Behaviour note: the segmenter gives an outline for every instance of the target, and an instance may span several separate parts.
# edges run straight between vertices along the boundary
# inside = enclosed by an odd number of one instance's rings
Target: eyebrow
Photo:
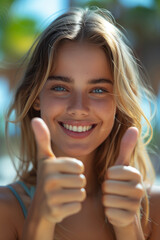
[[[113,85],[113,84],[112,80],[104,78],[98,78],[100,79],[95,79],[89,80],[89,84],[94,84],[105,83],[109,83],[109,84]]]
[[[65,76],[61,76],[53,75],[51,76],[49,76],[47,80],[56,80],[68,83],[73,83],[73,79]],[[105,83],[113,85],[113,81],[107,78],[99,78],[97,79],[93,79],[88,81],[89,84],[94,84]]]
[[[56,76],[52,75],[54,76],[49,76],[47,80],[57,80],[69,83],[72,83],[74,81],[72,79],[64,76]]]

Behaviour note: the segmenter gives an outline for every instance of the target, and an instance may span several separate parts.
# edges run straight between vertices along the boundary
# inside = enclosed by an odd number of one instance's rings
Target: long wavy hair
[[[151,162],[146,150],[146,146],[152,137],[152,128],[150,122],[145,115],[141,106],[141,96],[145,93],[147,97],[151,93],[144,85],[141,72],[136,59],[124,35],[117,25],[117,24],[109,11],[97,8],[87,9],[76,8],[69,11],[63,14],[51,23],[38,38],[33,45],[29,52],[26,69],[24,75],[19,84],[16,91],[14,100],[8,112],[6,126],[7,133],[9,121],[20,127],[20,155],[19,157],[20,163],[17,170],[17,174],[20,179],[31,184],[36,184],[37,154],[36,144],[30,123],[32,118],[36,117],[40,117],[40,112],[34,110],[33,105],[37,97],[41,91],[49,75],[51,70],[55,66],[57,50],[61,43],[66,40],[77,42],[86,42],[94,44],[103,49],[110,61],[112,71],[114,80],[113,92],[115,99],[117,108],[114,126],[108,138],[98,147],[95,167],[100,184],[103,181],[105,170],[109,167],[113,165],[118,155],[119,148],[121,139],[128,127],[133,126],[137,127],[139,131],[139,138],[131,158],[131,165],[139,169],[143,177],[143,182],[150,182],[153,175]],[[142,121],[146,123],[145,134],[142,130]],[[15,119],[11,121],[11,115],[14,110],[15,115]],[[145,203],[148,201],[146,197]]]

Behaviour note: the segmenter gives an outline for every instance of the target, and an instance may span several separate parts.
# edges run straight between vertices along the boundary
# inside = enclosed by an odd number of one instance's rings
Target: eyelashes
[[[110,92],[108,90],[108,89],[100,87],[97,87],[92,89],[88,92],[90,93],[97,94],[102,94]],[[61,93],[65,92],[69,92],[70,90],[64,86],[58,85],[54,86],[53,85],[50,89],[55,92],[63,92]]]
[[[92,92],[97,94],[101,94],[109,92],[107,89],[101,88],[96,88],[91,91]]]
[[[57,92],[66,92],[67,90],[65,87],[61,86],[55,86],[50,88],[52,89],[50,90]]]

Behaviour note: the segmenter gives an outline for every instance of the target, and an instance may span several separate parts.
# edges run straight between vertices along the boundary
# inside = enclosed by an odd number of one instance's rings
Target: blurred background
[[[0,0],[0,185],[4,185],[10,183],[16,175],[10,159],[6,145],[4,124],[5,120],[5,113],[11,101],[14,93],[14,89],[21,75],[21,71],[18,71],[20,61],[32,44],[38,34],[55,18],[64,12],[70,7],[75,6],[79,6],[83,7],[90,6],[98,6],[109,10],[115,18],[118,23],[123,26],[126,35],[130,42],[136,56],[141,62],[144,67],[156,96],[157,110],[154,120],[152,123],[154,132],[153,139],[149,146],[151,156],[157,175],[155,184],[160,184],[160,111],[160,0],[103,0],[99,1],[79,0]],[[148,102],[144,101],[142,105],[147,115],[149,107]],[[10,133],[12,141],[14,142],[15,131],[14,128],[10,127]]]

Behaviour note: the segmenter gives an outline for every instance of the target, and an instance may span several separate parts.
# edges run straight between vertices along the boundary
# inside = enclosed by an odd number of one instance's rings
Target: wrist
[[[128,239],[133,240],[145,240],[143,232],[140,221],[138,218],[138,216],[135,216],[134,221],[130,224],[126,226],[122,227],[113,226],[115,232],[116,238],[118,240],[130,238]]]
[[[40,213],[40,209],[35,202],[35,199],[33,199],[32,203],[29,209],[27,217],[24,224],[22,239],[25,240],[44,240],[44,239],[48,240],[52,240],[54,235],[55,225],[55,224],[49,221],[44,217]]]
[[[24,240],[42,240],[46,239],[47,240],[51,240],[53,239],[55,226],[54,224],[48,221],[44,218],[42,218],[35,221],[32,219],[26,219],[24,226],[22,238]]]

